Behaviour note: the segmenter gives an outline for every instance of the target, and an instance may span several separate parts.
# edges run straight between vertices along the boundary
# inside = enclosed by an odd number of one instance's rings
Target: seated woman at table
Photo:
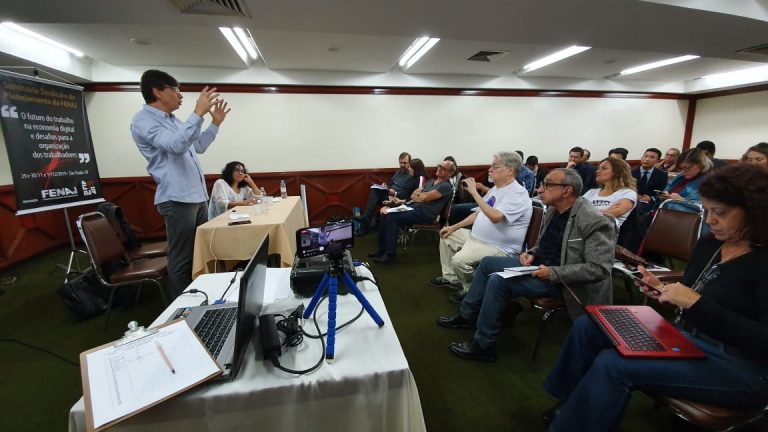
[[[621,356],[610,341],[587,316],[582,316],[575,321],[556,363],[545,382],[545,389],[562,402],[545,413],[545,418],[554,418],[550,431],[575,430],[604,431],[617,430],[633,390],[720,406],[749,408],[765,406],[768,401],[768,280],[763,271],[768,258],[768,198],[764,192],[768,187],[768,177],[761,168],[739,163],[719,169],[701,183],[700,190],[712,236],[700,238],[681,283],[664,284],[640,266],[644,280],[658,291],[645,290],[647,296],[679,308],[683,318],[678,327],[684,335],[706,354],[705,359],[630,359]]]
[[[250,205],[255,203],[257,194],[259,189],[247,173],[247,172],[242,162],[234,161],[227,164],[222,172],[222,178],[215,182],[212,189],[210,201],[208,208],[208,219],[210,220],[236,206]]]
[[[624,160],[608,157],[601,161],[596,173],[596,179],[599,189],[592,189],[584,194],[584,198],[603,214],[609,215],[616,219],[619,228],[637,203],[636,182],[631,174],[630,167]]]

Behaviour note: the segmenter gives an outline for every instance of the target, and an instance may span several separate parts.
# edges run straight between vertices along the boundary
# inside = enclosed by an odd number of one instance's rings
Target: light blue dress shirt
[[[148,161],[147,170],[157,184],[154,205],[168,201],[174,201],[186,203],[199,203],[208,201],[207,189],[197,153],[204,153],[217,135],[219,127],[211,123],[206,130],[201,132],[203,119],[193,112],[185,123],[175,116],[145,104],[143,109],[134,116],[131,125],[131,134],[140,152]]]

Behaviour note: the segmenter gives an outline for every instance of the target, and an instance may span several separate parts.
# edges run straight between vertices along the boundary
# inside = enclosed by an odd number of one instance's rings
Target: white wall
[[[687,106],[687,101],[633,98],[482,97],[470,96],[406,96],[362,95],[260,94],[223,94],[233,108],[213,146],[200,158],[206,173],[218,173],[229,160],[240,160],[253,172],[346,169],[396,166],[397,153],[406,150],[432,167],[447,154],[454,155],[461,166],[490,163],[490,155],[497,150],[523,150],[526,155],[535,154],[544,162],[565,161],[569,147],[579,145],[591,149],[594,161],[600,158],[612,147],[628,147],[631,159],[638,159],[646,147],[655,146],[661,149],[682,144]],[[146,176],[146,164],[130,138],[129,123],[143,102],[139,92],[100,92],[86,94],[86,103],[101,177]],[[196,94],[186,93],[183,107],[176,113],[185,120],[193,108]],[[11,184],[4,150],[0,162],[2,173],[0,184]]]
[[[717,145],[716,157],[724,159],[739,159],[748,148],[760,142],[768,142],[768,91],[701,99],[697,102],[695,118],[691,143],[692,147],[702,140],[711,140]]]

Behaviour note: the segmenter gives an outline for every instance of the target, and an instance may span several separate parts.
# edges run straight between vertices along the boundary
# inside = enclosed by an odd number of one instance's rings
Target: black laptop
[[[248,263],[240,278],[239,299],[237,303],[227,303],[196,307],[191,309],[186,319],[189,325],[201,339],[224,372],[216,379],[223,380],[235,379],[242,365],[249,341],[253,338],[264,301],[269,239],[267,234]]]

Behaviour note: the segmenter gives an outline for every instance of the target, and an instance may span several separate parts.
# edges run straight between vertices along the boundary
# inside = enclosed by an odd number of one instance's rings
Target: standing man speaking
[[[148,161],[147,170],[157,184],[154,202],[159,212],[164,218],[169,248],[168,259],[168,268],[172,299],[178,296],[191,282],[191,271],[196,227],[207,220],[207,207],[208,195],[202,169],[197,154],[204,153],[216,137],[219,127],[229,112],[226,102],[219,98],[215,88],[204,87],[196,102],[194,111],[184,123],[171,113],[180,108],[183,98],[177,80],[167,73],[157,70],[146,70],[141,77],[141,91],[146,104],[133,118],[131,125],[132,136],[140,152]],[[206,130],[201,132],[203,119],[206,114],[210,114],[212,121]]]

